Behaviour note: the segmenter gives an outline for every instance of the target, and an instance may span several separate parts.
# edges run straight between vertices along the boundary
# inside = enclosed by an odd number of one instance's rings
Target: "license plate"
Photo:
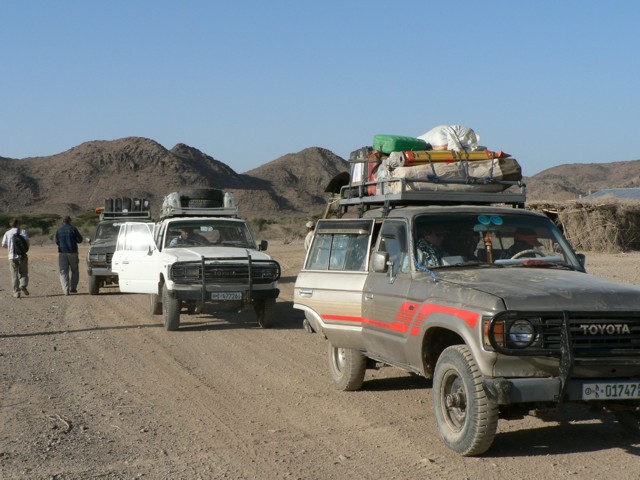
[[[242,300],[242,292],[211,292],[211,300],[228,301],[238,300]]]
[[[640,383],[636,382],[627,382],[601,383],[591,383],[583,384],[582,393],[583,400],[599,400],[622,399],[640,399]]]

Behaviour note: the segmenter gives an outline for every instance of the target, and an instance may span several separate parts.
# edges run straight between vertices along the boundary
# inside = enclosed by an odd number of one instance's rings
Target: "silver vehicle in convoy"
[[[518,192],[423,192],[403,190],[396,194],[352,195],[353,189],[341,193],[342,218],[318,220],[313,241],[294,287],[294,308],[303,310],[308,327],[326,340],[329,372],[338,389],[355,391],[363,385],[366,369],[391,365],[431,379],[434,414],[443,443],[466,457],[485,453],[493,443],[499,418],[511,419],[564,402],[582,402],[620,412],[637,412],[640,404],[640,287],[606,281],[586,273],[584,256],[576,254],[557,226],[546,216],[524,209],[524,187]],[[348,215],[355,206],[358,215]]]
[[[167,195],[164,200],[160,219],[155,225],[143,222],[128,222],[120,228],[112,269],[118,274],[121,292],[148,293],[150,314],[163,315],[165,330],[178,330],[182,313],[194,314],[206,310],[234,310],[255,309],[259,326],[266,328],[272,326],[276,313],[276,300],[279,294],[277,283],[280,276],[280,264],[265,253],[267,242],[263,240],[258,246],[247,223],[237,217],[237,209],[231,195],[216,189],[192,189]]]

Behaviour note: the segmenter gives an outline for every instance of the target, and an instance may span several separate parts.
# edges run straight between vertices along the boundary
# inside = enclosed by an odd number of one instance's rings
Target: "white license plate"
[[[640,399],[640,383],[636,382],[620,382],[608,383],[601,382],[597,383],[589,383],[583,384],[582,393],[583,400],[600,400],[623,399]]]
[[[242,292],[211,292],[211,300],[228,301],[238,300],[242,300]]]

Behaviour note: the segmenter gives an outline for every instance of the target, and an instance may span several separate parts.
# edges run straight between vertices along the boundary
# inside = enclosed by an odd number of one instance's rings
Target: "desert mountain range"
[[[9,214],[45,213],[70,214],[91,210],[104,204],[104,199],[111,197],[149,198],[154,213],[167,193],[184,188],[214,187],[233,192],[238,201],[241,215],[248,218],[276,218],[284,216],[309,216],[321,214],[328,196],[324,191],[330,180],[337,174],[349,170],[348,162],[329,150],[318,147],[310,147],[296,153],[287,154],[244,173],[238,173],[224,163],[188,145],[178,144],[169,150],[153,140],[139,137],[129,137],[110,141],[89,141],[61,153],[49,156],[18,159],[0,157],[0,210]],[[640,160],[598,164],[567,164],[551,168],[525,179],[529,201],[570,201],[602,188],[640,187]]]

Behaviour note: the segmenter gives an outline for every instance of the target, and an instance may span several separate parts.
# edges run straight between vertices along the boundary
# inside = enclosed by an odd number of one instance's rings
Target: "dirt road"
[[[0,478],[55,479],[211,479],[409,479],[418,478],[489,479],[605,478],[632,479],[640,478],[640,438],[621,427],[612,415],[593,412],[581,406],[567,406],[543,419],[535,417],[500,423],[492,450],[480,458],[462,458],[445,447],[438,437],[432,410],[430,383],[390,367],[368,372],[362,392],[339,392],[330,385],[323,340],[302,330],[300,313],[292,309],[292,287],[302,261],[302,245],[273,242],[269,251],[283,264],[282,295],[278,303],[279,320],[272,330],[257,329],[253,313],[185,316],[179,332],[164,332],[160,318],[148,314],[147,296],[120,294],[115,288],[97,296],[89,296],[83,268],[78,295],[64,297],[57,278],[57,257],[53,247],[32,247],[30,297],[18,299],[11,298],[6,258],[0,264]],[[589,271],[618,280],[640,284],[640,255],[593,255],[588,258]]]

